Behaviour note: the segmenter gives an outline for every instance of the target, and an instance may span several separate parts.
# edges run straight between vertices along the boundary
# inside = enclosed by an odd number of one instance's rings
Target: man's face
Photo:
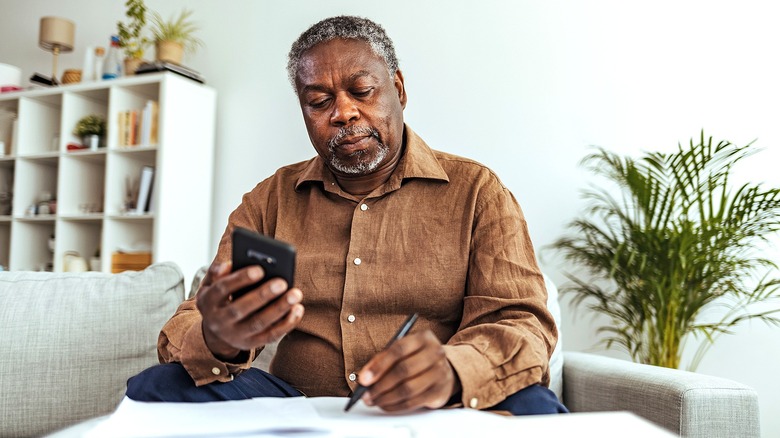
[[[403,112],[406,102],[406,97],[400,70],[392,78],[383,59],[372,52],[370,46],[363,41],[348,39],[336,39],[317,45],[306,51],[301,59],[296,81],[300,104],[309,136],[317,152],[335,174],[364,175],[370,174],[397,155],[402,145],[403,137]]]

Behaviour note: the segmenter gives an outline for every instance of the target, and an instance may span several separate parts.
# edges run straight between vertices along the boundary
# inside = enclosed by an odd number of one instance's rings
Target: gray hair
[[[368,19],[354,16],[337,16],[322,20],[303,32],[293,44],[288,55],[287,71],[289,80],[297,94],[295,83],[301,58],[304,52],[317,45],[337,38],[362,40],[369,44],[375,54],[384,59],[391,77],[398,71],[398,62],[393,44],[382,26]]]

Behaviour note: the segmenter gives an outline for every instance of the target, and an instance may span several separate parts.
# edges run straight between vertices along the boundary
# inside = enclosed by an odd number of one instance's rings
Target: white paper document
[[[260,398],[238,401],[199,403],[176,403],[138,402],[125,398],[114,413],[84,436],[91,437],[343,437],[405,438],[444,437],[506,437],[568,436],[614,438],[670,437],[674,435],[647,421],[627,412],[610,412],[518,417],[508,417],[488,412],[466,409],[421,410],[403,414],[393,414],[359,403],[348,413],[342,412],[348,399],[331,397]]]
[[[468,430],[479,432],[506,430],[499,425],[508,425],[506,418],[495,414],[463,409],[424,411],[396,415],[382,412],[379,408],[371,408],[360,403],[347,413],[342,412],[347,399],[327,397],[315,398],[295,397],[291,398],[260,398],[237,401],[198,403],[168,403],[138,402],[125,398],[111,416],[87,433],[86,437],[203,437],[218,436],[265,437],[269,436],[296,437],[412,437],[441,436],[446,430],[457,431],[459,436]]]

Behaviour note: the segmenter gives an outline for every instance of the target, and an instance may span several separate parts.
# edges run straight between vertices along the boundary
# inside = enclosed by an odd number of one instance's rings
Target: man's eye
[[[373,89],[374,88],[366,88],[364,89],[353,90],[352,94],[358,97],[365,97],[369,95]]]
[[[329,99],[325,98],[327,99],[318,99],[310,102],[309,105],[310,106],[314,108],[322,108],[326,106],[329,101]]]

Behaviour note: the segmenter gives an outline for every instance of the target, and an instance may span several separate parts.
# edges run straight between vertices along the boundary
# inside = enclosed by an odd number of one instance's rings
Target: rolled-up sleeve
[[[206,345],[202,330],[202,317],[195,305],[195,298],[190,298],[180,305],[176,313],[164,326],[158,338],[158,356],[161,363],[177,362],[182,364],[197,386],[208,384],[216,381],[227,382],[232,380],[233,376],[250,367],[255,356],[255,352],[242,356],[247,358],[241,363],[231,363],[222,361],[215,357]]]
[[[557,340],[557,332],[553,317],[546,308],[546,291],[522,211],[511,193],[497,183],[494,189],[487,188],[480,197],[485,200],[478,205],[472,234],[466,295],[460,327],[445,347],[447,357],[457,373],[462,385],[462,401],[465,406],[481,409],[496,405],[510,395],[532,384],[549,385],[549,358]]]

